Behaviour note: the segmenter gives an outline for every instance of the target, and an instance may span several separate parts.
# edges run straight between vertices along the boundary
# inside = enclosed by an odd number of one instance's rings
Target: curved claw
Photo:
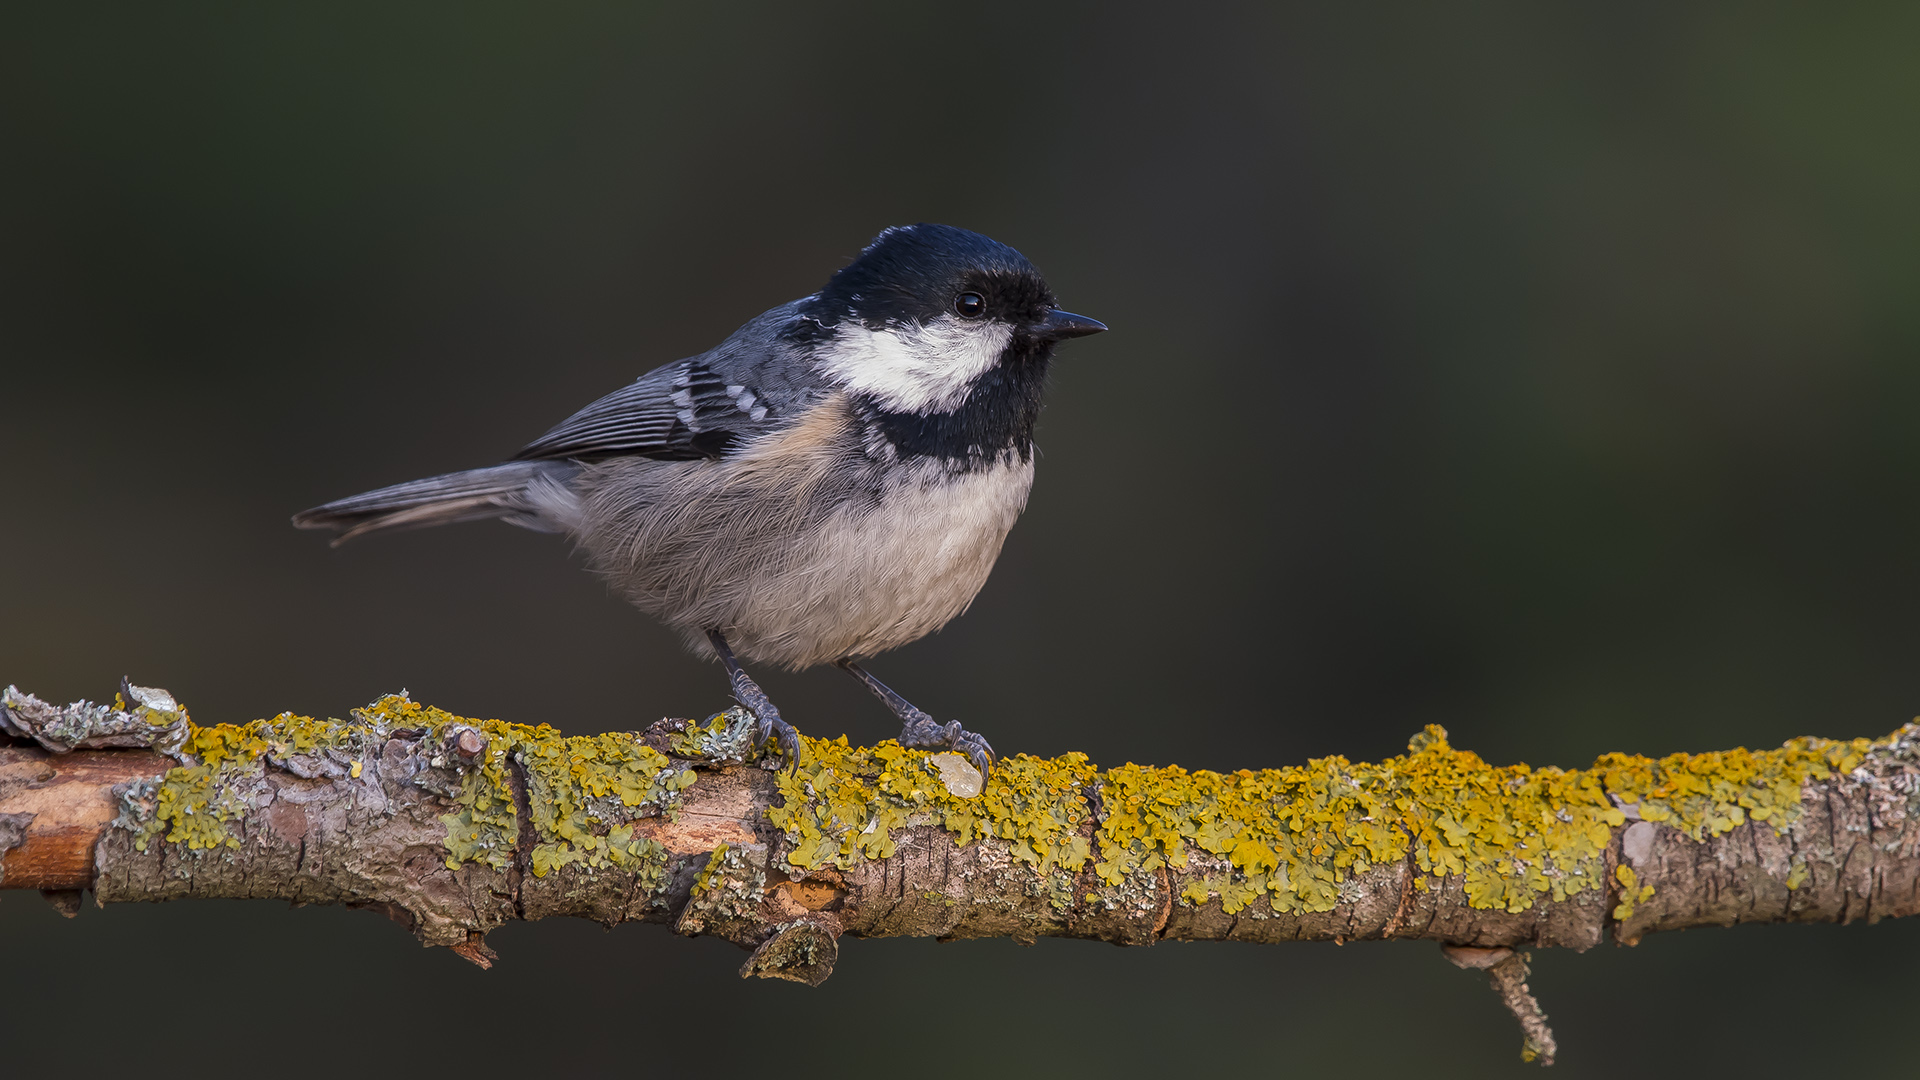
[[[910,721],[904,725],[898,741],[904,746],[922,749],[949,749],[964,754],[981,774],[983,784],[990,775],[994,751],[982,736],[964,729],[957,720],[942,725],[921,713],[921,718]]]
[[[755,746],[763,746],[770,738],[776,741],[789,771],[797,770],[800,760],[800,745],[797,730],[782,720],[777,709],[762,694],[755,694],[752,701],[742,699],[739,703],[753,715],[756,721],[755,734]],[[736,694],[736,701],[743,695]]]
[[[992,748],[983,737],[963,730],[954,745],[954,749],[965,754],[980,773],[983,785],[989,777],[995,754]]]
[[[801,760],[801,747],[796,729],[782,722],[777,722],[773,727],[781,753],[786,762],[786,768],[789,773],[796,773]]]

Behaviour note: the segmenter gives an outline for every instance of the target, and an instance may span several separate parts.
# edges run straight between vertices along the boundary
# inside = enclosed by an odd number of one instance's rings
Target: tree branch
[[[1373,765],[1329,757],[1293,767],[1227,774],[1128,765],[1101,771],[1079,756],[1002,759],[986,786],[962,756],[810,739],[792,771],[751,745],[751,718],[736,708],[699,723],[664,721],[645,732],[567,737],[552,729],[462,718],[394,696],[335,721],[287,715],[241,725],[195,726],[167,693],[124,684],[116,704],[54,706],[8,687],[0,722],[0,888],[38,888],[68,907],[85,888],[101,903],[200,896],[269,898],[370,908],[485,967],[494,960],[484,935],[509,920],[571,915],[611,924],[638,920],[725,938],[753,951],[741,973],[819,983],[832,972],[841,935],[1095,939],[1145,946],[1163,938],[1267,942],[1385,938],[1442,941],[1462,965],[1484,968],[1527,1032],[1529,1051],[1551,1062],[1553,1038],[1526,987],[1522,946],[1591,947],[1610,935],[1627,945],[1654,931],[1746,922],[1854,922],[1920,911],[1920,729],[1910,724],[1882,741],[1795,739],[1779,749],[1648,758],[1609,753],[1584,770],[1488,765],[1429,726],[1402,755]]]

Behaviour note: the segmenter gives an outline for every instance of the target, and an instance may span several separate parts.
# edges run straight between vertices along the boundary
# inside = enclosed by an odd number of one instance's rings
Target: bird
[[[1030,493],[1035,463],[1034,430],[1056,345],[1108,329],[1102,322],[1063,310],[1039,271],[1018,250],[964,228],[924,223],[884,229],[816,293],[760,313],[706,353],[660,366],[582,408],[501,464],[415,480],[329,502],[293,516],[296,528],[335,530],[334,546],[369,534],[486,519],[569,537],[611,590],[680,634],[692,652],[723,663],[734,697],[755,719],[756,746],[775,742],[791,768],[800,762],[799,738],[741,662],[800,669],[832,663],[859,680],[900,719],[902,746],[963,753],[986,778],[995,753],[986,739],[954,721],[940,723],[867,672],[866,660],[937,631],[966,610],[982,587]]]

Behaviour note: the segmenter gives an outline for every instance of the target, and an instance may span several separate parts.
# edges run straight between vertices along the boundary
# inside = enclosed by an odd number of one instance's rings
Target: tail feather
[[[565,484],[579,468],[568,462],[538,461],[513,463],[416,480],[344,498],[294,515],[292,523],[301,529],[332,529],[341,533],[330,542],[336,547],[351,539],[374,532],[406,530],[474,520],[501,519],[519,526],[545,532],[566,531],[577,519],[579,502]]]

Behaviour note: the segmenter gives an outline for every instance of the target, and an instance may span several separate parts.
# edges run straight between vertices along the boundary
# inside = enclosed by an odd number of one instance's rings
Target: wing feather
[[[569,459],[592,460],[629,455],[678,460],[719,456],[741,439],[771,425],[773,417],[751,388],[730,384],[698,359],[683,361],[654,370],[628,386],[596,400],[518,452],[516,460]]]

